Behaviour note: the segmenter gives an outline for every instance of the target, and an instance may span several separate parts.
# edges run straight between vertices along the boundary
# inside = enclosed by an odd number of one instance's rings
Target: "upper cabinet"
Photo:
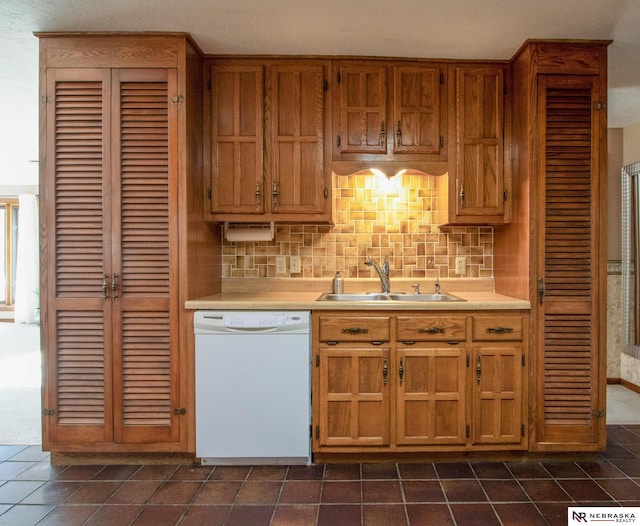
[[[509,179],[505,164],[505,133],[509,122],[505,113],[505,96],[508,72],[503,64],[481,63],[467,64],[453,64],[449,66],[450,90],[450,138],[449,175],[439,181],[441,201],[439,224],[502,224],[510,221]]]
[[[446,66],[440,63],[411,61],[365,61],[345,60],[335,62],[334,75],[335,79],[333,138],[333,161],[407,161],[407,168],[411,168],[411,161],[446,161],[446,121],[447,117]]]
[[[212,221],[269,221],[328,222],[331,216],[330,191],[329,150],[325,143],[328,139],[327,79],[330,62],[319,60],[275,60],[211,59],[205,67],[205,143],[211,147],[205,156],[205,169],[209,176],[205,218]]]

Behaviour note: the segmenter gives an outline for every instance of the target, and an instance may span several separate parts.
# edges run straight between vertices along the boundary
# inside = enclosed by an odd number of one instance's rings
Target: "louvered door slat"
[[[175,105],[170,102],[170,93],[175,92],[175,73],[165,70],[128,71],[119,69],[114,75],[114,88],[118,94],[118,116],[113,126],[119,131],[114,139],[118,156],[115,162],[119,191],[116,214],[119,218],[119,249],[116,265],[120,270],[120,300],[116,321],[119,344],[116,349],[115,407],[116,415],[116,439],[123,442],[156,441],[174,440],[177,429],[172,403],[175,398],[175,362],[170,335],[171,321],[170,296],[171,223],[170,215],[171,183],[175,180],[170,143],[175,134],[176,119],[170,117]]]
[[[541,193],[544,225],[541,243],[541,271],[545,287],[542,308],[542,332],[543,356],[540,382],[543,402],[542,441],[559,441],[569,442],[579,439],[588,442],[594,441],[596,427],[593,412],[597,406],[597,390],[594,383],[597,376],[597,361],[594,356],[596,323],[593,312],[594,278],[594,235],[592,219],[593,180],[592,175],[594,143],[592,111],[593,78],[582,77],[570,82],[543,76],[539,84],[540,107],[543,124],[543,141],[540,146],[542,177]]]

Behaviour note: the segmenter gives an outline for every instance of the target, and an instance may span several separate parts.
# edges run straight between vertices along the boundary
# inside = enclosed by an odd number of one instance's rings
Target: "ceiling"
[[[526,39],[613,39],[609,51],[609,127],[622,127],[640,121],[640,0],[415,0],[369,0],[362,2],[342,0],[14,0],[0,0],[0,102],[0,111],[7,107],[13,112],[24,103],[26,115],[33,115],[33,102],[37,96],[37,42],[33,31],[188,31],[206,54],[262,54],[361,55],[467,59],[510,59]]]

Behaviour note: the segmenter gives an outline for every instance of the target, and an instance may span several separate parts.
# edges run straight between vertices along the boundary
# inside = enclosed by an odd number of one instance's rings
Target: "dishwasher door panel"
[[[310,462],[310,334],[196,334],[196,454],[206,464],[270,463],[305,464]]]

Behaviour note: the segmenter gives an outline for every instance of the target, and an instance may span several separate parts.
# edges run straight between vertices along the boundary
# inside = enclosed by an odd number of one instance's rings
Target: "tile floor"
[[[169,465],[50,466],[49,455],[36,446],[0,446],[0,525],[100,525],[117,526],[121,525],[292,526],[319,525],[323,526],[474,525],[567,525],[567,506],[640,506],[640,425],[610,425],[608,429],[608,447],[596,460],[588,462],[479,462],[407,464],[361,464],[345,465],[224,467]]]

